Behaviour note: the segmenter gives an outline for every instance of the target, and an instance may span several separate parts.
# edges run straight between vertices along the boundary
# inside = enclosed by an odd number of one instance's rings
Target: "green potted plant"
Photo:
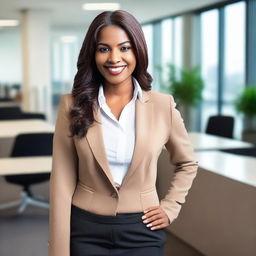
[[[235,102],[235,106],[237,111],[243,113],[245,118],[244,121],[244,125],[243,138],[244,140],[256,143],[256,86],[249,86],[249,85],[244,88],[243,92],[239,95]]]
[[[191,69],[192,70],[182,69],[177,69],[174,65],[168,64],[168,75],[167,81],[161,81],[161,85],[160,87],[162,91],[169,93],[173,95],[177,104],[178,109],[180,110],[185,121],[187,127],[191,129],[191,109],[197,105],[197,103],[201,101],[204,84],[203,80],[200,74],[200,69],[198,66]],[[162,73],[163,69],[161,66],[160,70]]]

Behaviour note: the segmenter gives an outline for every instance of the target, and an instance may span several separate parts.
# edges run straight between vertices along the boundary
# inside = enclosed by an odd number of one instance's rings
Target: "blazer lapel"
[[[135,117],[135,146],[133,155],[131,163],[121,185],[122,187],[132,175],[136,169],[138,165],[142,159],[144,150],[146,150],[148,140],[150,136],[151,125],[152,115],[152,105],[149,101],[149,96],[147,92],[143,91],[143,102],[136,98]],[[115,189],[115,184],[110,170],[105,150],[102,129],[100,108],[97,108],[94,113],[96,122],[88,130],[86,137],[92,151],[96,159],[104,172]]]
[[[113,186],[114,187],[115,187],[114,182],[109,166],[105,150],[105,149],[102,130],[101,119],[100,108],[97,108],[94,113],[94,116],[96,121],[88,130],[86,137],[92,151],[97,161],[106,175]]]
[[[149,96],[147,92],[143,91],[143,102],[142,102],[138,99],[136,100],[135,127],[136,131],[135,132],[135,146],[131,163],[125,176],[121,185],[122,187],[133,174],[143,157],[143,152],[146,150],[147,146],[147,142],[149,139],[151,135],[152,119],[152,104],[147,100],[149,100]]]

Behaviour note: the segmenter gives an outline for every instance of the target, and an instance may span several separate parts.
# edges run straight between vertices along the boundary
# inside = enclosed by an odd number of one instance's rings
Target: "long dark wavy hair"
[[[125,11],[119,10],[117,11],[106,11],[98,15],[92,22],[88,29],[80,51],[77,63],[77,68],[78,70],[75,76],[72,90],[73,106],[70,111],[70,118],[71,122],[70,126],[71,136],[77,136],[79,139],[85,136],[90,126],[95,122],[94,115],[94,109],[98,106],[97,99],[100,85],[104,83],[104,79],[96,67],[95,58],[95,54],[98,37],[101,29],[109,25],[116,25],[123,29],[127,34],[131,42],[136,58],[136,66],[132,75],[136,78],[143,90],[148,91],[151,89],[152,77],[147,71],[148,63],[148,56],[146,43],[142,29],[138,21],[129,13]]]

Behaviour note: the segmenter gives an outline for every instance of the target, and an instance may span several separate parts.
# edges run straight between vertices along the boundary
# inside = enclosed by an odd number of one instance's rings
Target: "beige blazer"
[[[122,213],[140,212],[151,206],[160,205],[168,216],[171,223],[177,216],[183,203],[197,171],[197,165],[192,147],[179,112],[175,108],[175,104],[172,96],[153,92],[143,92],[143,102],[136,100],[136,136],[134,152],[130,166],[119,190],[116,189],[107,160],[103,142],[100,112],[99,107],[95,112],[95,119],[97,120],[89,130],[84,138],[69,137],[69,120],[68,113],[73,100],[70,94],[62,96],[55,129],[53,148],[53,162],[50,183],[50,223],[49,246],[49,256],[70,256],[70,212],[72,204],[91,212],[104,215],[114,215]],[[156,191],[157,161],[164,145],[170,153],[170,161],[177,167],[173,178],[170,182],[170,186],[167,194],[160,202]]]

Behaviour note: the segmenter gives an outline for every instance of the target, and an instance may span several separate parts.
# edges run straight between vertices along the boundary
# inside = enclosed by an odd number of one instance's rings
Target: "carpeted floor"
[[[31,213],[28,211],[24,214],[19,216],[14,213],[10,212],[6,215],[1,214],[0,219],[0,256],[47,256],[47,248],[48,226],[48,215],[47,211],[35,213]]]

